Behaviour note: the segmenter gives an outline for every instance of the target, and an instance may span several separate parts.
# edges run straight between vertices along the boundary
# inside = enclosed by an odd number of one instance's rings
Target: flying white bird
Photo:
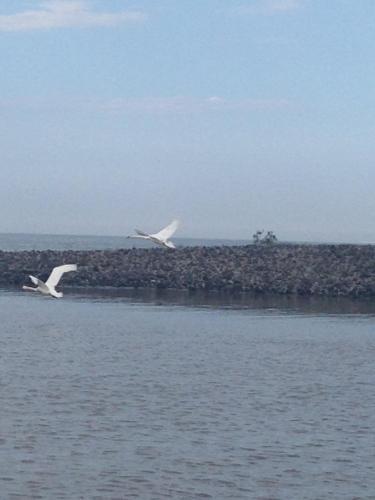
[[[53,268],[52,272],[46,282],[44,282],[34,276],[30,275],[29,276],[31,280],[38,287],[33,287],[23,286],[23,290],[37,291],[45,295],[51,295],[56,298],[60,298],[64,296],[62,292],[56,292],[55,288],[59,282],[63,274],[67,272],[76,271],[78,266],[75,264],[66,264]]]
[[[138,235],[128,236],[128,238],[133,238],[144,239],[152,241],[157,244],[168,248],[172,248],[172,249],[176,248],[174,244],[168,239],[173,235],[177,229],[179,225],[179,220],[174,220],[167,226],[161,230],[157,233],[153,234],[148,234],[136,229],[135,230]]]

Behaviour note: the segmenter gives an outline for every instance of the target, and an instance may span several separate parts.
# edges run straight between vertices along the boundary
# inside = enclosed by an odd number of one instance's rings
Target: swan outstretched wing
[[[44,282],[35,277],[31,275],[29,275],[30,280],[36,285],[38,286],[40,285],[44,285]]]
[[[51,273],[51,274],[45,284],[49,287],[55,288],[57,284],[58,284],[60,280],[62,275],[67,272],[76,271],[77,269],[77,265],[75,264],[65,264],[67,265],[62,265],[54,268]]]
[[[179,221],[176,219],[163,229],[157,233],[150,235],[152,236],[163,241],[167,240],[174,234],[177,229],[179,225]]]
[[[31,280],[37,287],[36,289],[35,288],[25,287],[25,289],[35,290],[43,291],[41,292],[44,293],[49,293],[49,289],[43,281],[31,275],[29,275],[29,276]]]

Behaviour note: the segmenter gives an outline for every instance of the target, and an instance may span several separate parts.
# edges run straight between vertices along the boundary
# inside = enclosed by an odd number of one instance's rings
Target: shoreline
[[[148,249],[86,250],[66,250],[0,251],[0,286],[5,287],[21,286],[29,281],[29,273],[45,280],[54,266],[66,263],[78,263],[78,272],[64,275],[60,288],[69,287],[91,288],[110,287],[115,288],[214,291],[230,293],[243,292],[262,294],[337,297],[375,297],[375,245],[335,244],[278,244],[270,246],[259,245],[200,247],[182,247],[172,250],[157,248]]]

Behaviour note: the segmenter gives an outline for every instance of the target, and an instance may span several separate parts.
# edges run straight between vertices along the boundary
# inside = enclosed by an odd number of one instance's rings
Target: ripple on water
[[[306,499],[329,498],[342,500],[371,498],[375,489],[375,474],[373,462],[375,411],[373,356],[375,341],[373,318],[348,318],[254,314],[250,312],[169,308],[85,300],[48,301],[17,295],[0,295],[0,305],[2,312],[0,382],[1,427],[0,432],[0,490],[6,499],[69,499],[76,498],[161,500],[167,498],[186,500],[201,498],[224,499]]]

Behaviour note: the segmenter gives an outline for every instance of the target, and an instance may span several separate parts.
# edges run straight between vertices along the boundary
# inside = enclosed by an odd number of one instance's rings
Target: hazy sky
[[[0,130],[1,173],[0,194],[0,232],[30,232],[84,234],[127,234],[135,227],[155,231],[177,216],[183,221],[178,236],[197,237],[249,238],[257,228],[273,229],[280,239],[375,242],[375,4],[372,0],[0,0]]]

